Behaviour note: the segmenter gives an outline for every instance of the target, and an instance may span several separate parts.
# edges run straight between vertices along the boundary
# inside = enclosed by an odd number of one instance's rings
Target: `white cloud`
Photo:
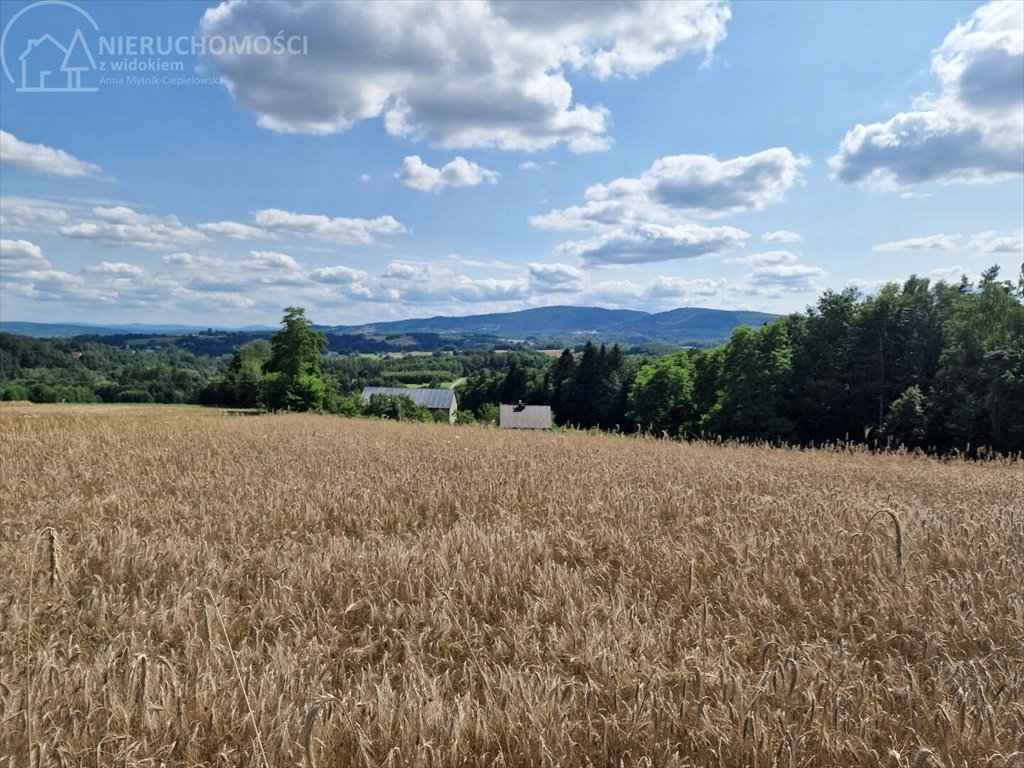
[[[958,242],[961,238],[960,234],[949,235],[943,234],[938,234],[929,236],[912,238],[875,245],[871,251],[876,252],[919,251],[930,250],[950,250],[958,247]]]
[[[525,161],[519,163],[517,167],[521,170],[536,170],[542,167],[540,164],[534,161]]]
[[[795,293],[814,292],[820,289],[819,281],[826,276],[826,272],[819,267],[796,264],[775,264],[757,268],[743,279],[746,287],[754,295],[775,296],[787,293]]]
[[[83,272],[90,274],[110,275],[120,277],[140,277],[144,274],[144,270],[139,266],[123,262],[111,262],[105,261],[94,265],[88,265],[83,268]]]
[[[993,230],[979,233],[972,238],[967,247],[971,250],[985,254],[992,254],[1009,253],[1024,257],[1024,228],[1011,234],[1003,236]]]
[[[233,239],[252,239],[269,238],[274,236],[260,228],[232,221],[215,222],[198,224],[196,228],[206,234],[210,235],[227,237]]]
[[[801,169],[810,162],[785,148],[774,148],[751,155],[724,161],[705,155],[680,155],[658,159],[642,176],[619,178],[607,184],[595,184],[585,191],[586,203],[531,217],[531,224],[537,228],[563,230],[591,230],[599,233],[596,237],[563,243],[557,250],[558,254],[576,257],[592,264],[643,263],[721,254],[743,245],[749,237],[748,233],[733,227],[704,227],[688,221],[685,216],[692,215],[713,218],[746,211],[759,211],[769,204],[783,201],[788,190],[801,180]]]
[[[46,269],[50,267],[50,263],[44,256],[42,250],[38,245],[26,240],[20,240],[0,239],[0,265],[9,269]]]
[[[28,197],[6,196],[0,198],[0,227],[7,231],[52,231],[57,227],[68,223],[71,217],[64,208],[48,200]]]
[[[965,272],[961,266],[954,266],[950,267],[936,269],[931,271],[931,276],[944,280],[956,279]]]
[[[125,206],[111,207],[97,207],[92,210],[93,219],[58,227],[58,233],[65,237],[92,241],[105,246],[117,246],[153,249],[168,249],[200,243],[209,239],[203,233],[185,226],[173,215],[162,217],[149,214],[141,214]]]
[[[1024,174],[1024,3],[996,0],[976,9],[966,23],[958,25],[933,53],[932,70],[942,84],[941,94],[920,96],[911,112],[901,112],[885,122],[857,126],[850,130],[829,162],[837,179],[843,182],[870,182],[886,188],[931,181],[943,183],[987,183]]]
[[[746,211],[759,211],[769,204],[783,201],[788,190],[801,179],[801,170],[810,161],[794,155],[787,148],[773,148],[755,154],[722,161],[708,155],[679,155],[658,159],[641,177],[617,179],[607,184],[596,184],[584,191],[588,203],[532,217],[531,222],[535,227],[551,229],[601,229],[629,223],[677,223],[683,214],[714,218]]]
[[[798,242],[803,238],[800,234],[795,232],[784,230],[775,230],[777,231],[766,232],[762,235],[761,239],[766,242],[778,242],[787,243]]]
[[[900,192],[899,198],[905,200],[919,200],[933,197],[932,193],[920,193],[908,191]]]
[[[289,255],[271,251],[258,251],[254,250],[250,252],[250,258],[246,260],[245,266],[253,269],[262,270],[282,270],[298,271],[302,268],[297,261]]]
[[[162,257],[162,262],[167,265],[172,266],[192,267],[207,264],[219,264],[223,262],[219,258],[193,254],[186,252],[176,252]]]
[[[325,215],[295,213],[277,209],[265,209],[254,212],[253,216],[255,224],[260,228],[272,234],[288,234],[341,244],[370,244],[375,242],[375,236],[403,233],[409,231],[389,214],[372,219],[337,217],[333,218]]]
[[[0,130],[0,163],[35,173],[71,178],[98,174],[102,171],[99,166],[81,160],[62,150],[43,145],[24,142],[8,132]]]
[[[654,280],[645,290],[645,295],[654,298],[670,298],[687,302],[700,298],[706,298],[720,295],[727,285],[727,281],[703,278],[697,279],[687,279],[662,276]]]
[[[726,260],[727,263],[760,266],[775,264],[789,264],[794,263],[799,259],[796,255],[788,251],[780,250],[750,254],[746,256],[730,258]]]
[[[492,269],[509,270],[520,270],[521,266],[498,260],[467,259],[455,253],[451,253],[446,256],[447,260],[460,265],[474,267],[484,267]]]
[[[867,294],[871,294],[877,291],[891,281],[881,278],[877,279],[855,278],[847,281],[846,286],[854,288],[863,293]]]
[[[277,131],[326,134],[344,131],[363,120],[381,118],[388,134],[427,141],[444,148],[498,147],[510,150],[538,150],[563,142],[578,153],[608,148],[609,113],[602,107],[575,103],[568,76],[580,71],[600,79],[640,76],[687,53],[709,55],[725,37],[730,11],[724,3],[702,1],[683,3],[637,1],[589,4],[566,2],[554,4],[479,2],[419,3],[347,3],[295,2],[285,5],[237,0],[206,10],[200,26],[204,35],[306,35],[308,43],[306,55],[260,56],[226,53],[210,57],[239,103],[257,113],[259,126]]]
[[[485,168],[460,156],[440,168],[436,168],[424,163],[418,155],[404,157],[402,168],[395,175],[405,186],[421,191],[439,192],[447,187],[458,187],[477,186],[485,183],[496,184],[499,176],[497,172]]]
[[[363,183],[368,183],[371,179],[371,178],[370,174],[364,173],[359,176],[359,181]]]
[[[350,284],[365,280],[368,276],[366,272],[344,266],[338,266],[326,267],[314,269],[309,273],[309,277],[316,282],[332,284]]]
[[[397,262],[389,265],[385,272],[380,275],[376,286],[368,286],[373,296],[383,296],[384,300],[415,303],[442,302],[464,302],[471,303],[521,300],[531,296],[531,282],[526,278],[474,278],[457,273],[445,266],[433,264],[416,265]]]
[[[539,293],[571,292],[579,290],[583,286],[584,272],[575,266],[561,263],[540,263],[532,262],[527,265],[533,289]]]
[[[674,225],[646,224],[633,227],[613,229],[586,240],[569,241],[558,246],[557,251],[560,255],[574,257],[591,265],[636,264],[694,258],[699,256],[718,255],[742,246],[748,237],[747,233],[733,227],[726,226],[709,228],[689,223]]]

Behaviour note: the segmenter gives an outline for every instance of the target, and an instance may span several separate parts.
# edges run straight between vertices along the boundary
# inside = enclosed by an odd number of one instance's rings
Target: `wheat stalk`
[[[239,687],[242,693],[264,765],[269,768],[271,763],[267,760],[262,738],[238,663],[223,617],[212,592],[209,588],[203,588],[208,594],[220,624],[224,638],[230,654]]]
[[[329,694],[320,694],[313,702],[307,710],[303,719],[299,739],[304,749],[307,765],[311,768],[316,768],[312,744],[312,731],[317,720],[321,715],[325,718],[329,717],[334,708],[340,705],[340,700]]]

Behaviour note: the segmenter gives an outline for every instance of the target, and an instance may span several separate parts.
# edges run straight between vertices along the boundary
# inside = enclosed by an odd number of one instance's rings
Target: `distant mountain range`
[[[736,311],[699,308],[683,308],[657,313],[595,307],[554,306],[512,312],[453,317],[445,316],[355,325],[324,327],[325,331],[336,334],[363,334],[430,333],[491,336],[506,340],[557,339],[574,342],[590,338],[604,341],[635,344],[657,342],[680,345],[725,342],[738,325],[758,326],[776,319],[776,315],[750,311]]]
[[[209,326],[193,326],[169,324],[141,324],[141,323],[102,325],[83,323],[47,323],[12,321],[0,322],[0,331],[18,335],[41,338],[68,337],[87,335],[112,335],[135,334],[170,335],[193,333],[204,333],[211,329]],[[213,330],[221,331],[225,330],[245,332],[270,332],[276,329],[270,326],[256,325],[229,329],[213,327]]]
[[[703,346],[725,342],[738,325],[758,326],[771,321],[778,316],[761,312],[720,310],[701,308],[682,308],[658,313],[594,307],[554,306],[512,312],[462,316],[442,316],[354,325],[316,326],[330,335],[343,336],[392,337],[405,334],[435,334],[465,337],[487,337],[503,341],[576,344],[588,339],[626,344],[656,343]],[[100,325],[80,323],[43,323],[11,321],[0,323],[0,331],[41,338],[92,335],[150,334],[161,335],[204,334],[209,328],[181,325],[128,324]],[[265,326],[249,326],[242,328],[214,330],[260,334],[269,333],[275,329]]]

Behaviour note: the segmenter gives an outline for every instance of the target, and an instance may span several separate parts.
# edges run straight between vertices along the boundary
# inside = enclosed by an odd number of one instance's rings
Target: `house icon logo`
[[[3,72],[9,82],[16,85],[17,92],[42,93],[96,92],[99,88],[88,85],[88,78],[83,82],[83,73],[95,72],[98,68],[95,59],[80,26],[76,27],[70,38],[65,43],[49,33],[25,40],[23,45],[19,45],[10,34],[16,23],[22,16],[35,9],[47,6],[59,6],[68,8],[78,14],[97,32],[99,27],[93,18],[81,8],[66,0],[39,0],[22,9],[9,20],[0,37],[0,60]],[[10,45],[17,53],[17,78],[8,65],[7,51],[9,44],[8,37],[12,38]]]

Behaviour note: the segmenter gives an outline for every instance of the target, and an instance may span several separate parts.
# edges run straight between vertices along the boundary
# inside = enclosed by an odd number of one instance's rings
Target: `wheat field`
[[[27,407],[0,410],[0,766],[669,766],[871,766],[971,768],[1024,765],[1024,476],[1020,461],[962,462],[841,450],[802,451],[564,433],[512,433],[483,428],[377,422],[308,415],[239,416],[187,408]]]

